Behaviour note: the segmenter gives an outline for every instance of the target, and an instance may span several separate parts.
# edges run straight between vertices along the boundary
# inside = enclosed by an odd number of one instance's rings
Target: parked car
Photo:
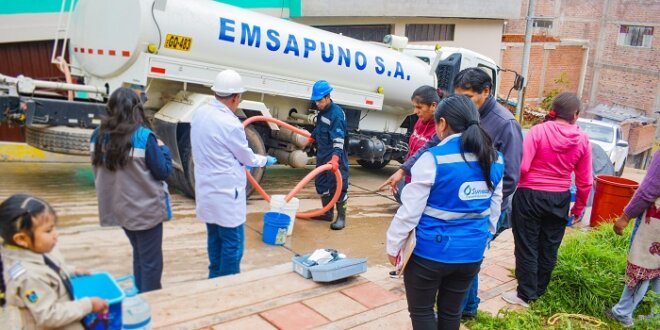
[[[608,156],[614,166],[615,174],[620,177],[623,172],[629,150],[628,142],[623,139],[622,131],[620,126],[614,123],[613,123],[590,119],[578,118],[577,123],[588,135],[591,142],[600,146]]]

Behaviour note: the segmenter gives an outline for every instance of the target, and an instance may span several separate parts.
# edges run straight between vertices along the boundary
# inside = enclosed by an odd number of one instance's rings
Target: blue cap
[[[318,80],[313,86],[312,90],[312,94],[310,98],[313,101],[317,101],[321,99],[330,93],[333,89],[327,81],[323,80]]]

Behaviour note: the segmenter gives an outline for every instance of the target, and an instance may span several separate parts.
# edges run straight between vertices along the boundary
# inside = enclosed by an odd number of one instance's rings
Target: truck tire
[[[90,129],[61,126],[35,125],[30,125],[25,128],[27,144],[39,149],[51,152],[74,155],[90,155],[90,138],[94,129]]]
[[[245,127],[246,138],[248,142],[248,146],[252,149],[254,153],[262,155],[267,155],[265,146],[263,141],[259,133],[255,129],[250,126]],[[256,181],[260,184],[265,172],[265,167],[253,167],[250,172]],[[256,190],[251,184],[247,183],[246,190],[246,197],[248,197]]]
[[[181,144],[180,148],[181,152],[181,159],[184,171],[182,172],[174,173],[178,177],[173,178],[177,183],[177,187],[187,196],[193,198],[195,197],[195,187],[194,164],[190,143],[190,136],[188,132],[187,136],[181,138]],[[257,154],[265,155],[266,151],[265,146],[261,137],[253,127],[245,127],[245,132],[249,147]],[[251,169],[251,173],[257,182],[260,182],[265,172],[265,167],[255,167]],[[246,196],[249,197],[255,190],[255,188],[247,182],[246,191]]]
[[[356,161],[358,162],[357,163],[363,167],[367,169],[381,169],[387,165],[389,164],[390,160],[378,161],[369,161],[361,159]]]
[[[624,160],[622,162],[621,168],[614,174],[619,177],[622,176],[623,172],[624,172],[625,166],[627,159],[628,158],[624,158]]]

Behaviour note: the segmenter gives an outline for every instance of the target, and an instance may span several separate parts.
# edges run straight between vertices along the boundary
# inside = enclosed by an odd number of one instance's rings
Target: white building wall
[[[294,21],[309,25],[350,25],[373,24],[388,24],[393,26],[392,33],[401,36],[405,36],[405,30],[406,24],[455,24],[454,37],[454,41],[442,41],[414,42],[417,44],[427,44],[432,45],[439,44],[442,46],[461,47],[469,49],[487,56],[493,59],[496,63],[500,63],[500,57],[502,41],[503,20],[495,19],[454,19],[420,18],[366,17],[304,17],[294,19]]]

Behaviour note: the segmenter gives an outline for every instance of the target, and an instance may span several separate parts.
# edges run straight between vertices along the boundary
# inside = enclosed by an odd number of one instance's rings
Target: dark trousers
[[[523,188],[516,191],[513,202],[512,219],[512,227],[515,245],[516,267],[515,271],[518,284],[517,292],[518,297],[528,302],[535,300],[544,294],[550,281],[551,274],[556,264],[558,250],[564,235],[567,223],[570,204],[570,192],[547,192]]]
[[[479,271],[481,262],[458,264],[441,263],[432,261],[413,255],[404,271],[404,281],[409,312],[414,330],[439,329],[455,330],[460,328],[461,304],[473,278]],[[434,303],[437,307],[437,321],[434,312]]]
[[[163,234],[163,225],[161,223],[151,229],[134,231],[123,228],[132,246],[133,250],[133,271],[135,279],[135,284],[140,292],[146,292],[161,289],[161,279],[163,268],[162,239]]]

